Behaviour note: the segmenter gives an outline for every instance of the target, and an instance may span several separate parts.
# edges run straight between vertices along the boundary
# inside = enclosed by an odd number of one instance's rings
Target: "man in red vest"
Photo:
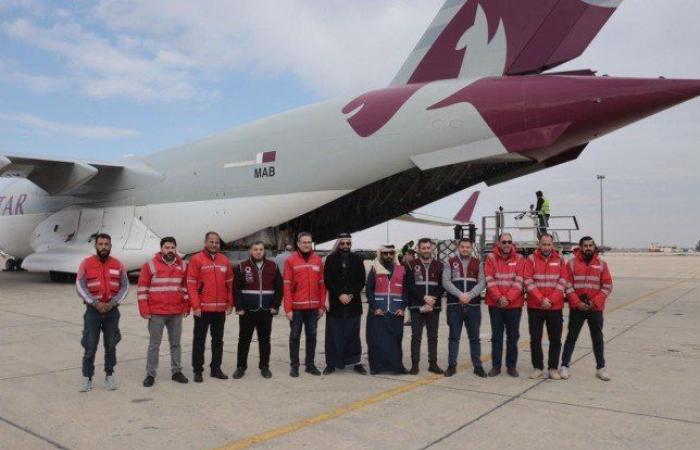
[[[116,362],[116,347],[121,338],[119,327],[119,321],[120,315],[118,307],[127,295],[129,283],[126,270],[120,261],[110,256],[111,248],[111,237],[107,234],[101,233],[96,236],[95,241],[96,254],[85,259],[80,264],[76,279],[76,285],[77,293],[86,305],[86,311],[84,315],[84,325],[81,343],[85,350],[82,365],[83,382],[80,392],[88,392],[93,388],[92,378],[94,374],[94,361],[101,333],[102,331],[105,351],[105,360],[104,369],[106,374],[105,385],[106,390],[116,390],[117,388],[113,373]]]
[[[234,305],[233,296],[233,270],[227,257],[220,252],[221,238],[217,232],[208,232],[205,236],[205,248],[200,252],[192,256],[189,262],[187,276],[188,293],[194,318],[194,329],[192,359],[194,382],[201,383],[203,379],[204,350],[207,333],[211,327],[211,347],[212,357],[210,365],[210,377],[221,379],[229,379],[221,370],[223,351],[223,339],[226,316],[231,313]]]
[[[311,233],[303,232],[298,234],[297,245],[297,251],[290,255],[285,262],[284,275],[284,308],[291,327],[289,344],[291,365],[290,376],[295,378],[299,376],[299,353],[302,325],[306,336],[306,349],[305,372],[318,376],[322,374],[314,364],[318,319],[325,313],[326,291],[324,280],[324,265],[322,259],[312,250],[313,244]]]
[[[271,348],[271,329],[274,316],[278,314],[283,294],[283,282],[277,266],[275,262],[265,258],[265,249],[263,241],[255,241],[250,248],[250,257],[237,266],[234,277],[234,293],[236,312],[239,317],[239,337],[237,361],[237,368],[233,375],[233,379],[239,379],[243,377],[247,368],[248,354],[253,334],[256,329],[260,356],[259,367],[262,377],[267,378],[272,377],[269,367]]]
[[[611,294],[613,286],[612,277],[607,263],[599,257],[598,250],[593,238],[586,236],[580,239],[579,246],[574,252],[574,257],[567,263],[567,293],[570,311],[567,335],[564,346],[560,371],[561,378],[569,379],[569,368],[575,345],[584,322],[588,323],[596,364],[596,377],[604,381],[611,380],[605,368],[603,326],[603,317],[607,298]]]
[[[492,253],[487,256],[484,265],[484,271],[487,284],[486,295],[486,302],[489,307],[489,311],[492,333],[492,368],[487,375],[492,377],[500,375],[503,355],[503,344],[504,330],[506,335],[506,361],[507,373],[514,378],[519,376],[517,369],[519,329],[524,300],[523,289],[523,271],[525,259],[518,253],[510,233],[502,233]]]
[[[188,379],[182,374],[181,357],[181,348],[180,344],[183,318],[189,314],[189,303],[187,291],[186,275],[187,265],[178,255],[176,249],[176,240],[172,237],[164,237],[160,242],[161,250],[148,262],[142,266],[138,282],[137,297],[140,315],[148,321],[149,340],[146,369],[147,375],[143,382],[144,387],[151,387],[154,383],[159,360],[159,351],[164,327],[167,327],[170,347],[172,380],[181,383],[187,383]]]
[[[548,378],[555,380],[561,379],[558,371],[563,321],[564,292],[567,284],[566,264],[564,260],[554,248],[553,239],[551,235],[543,233],[539,241],[539,248],[527,258],[524,267],[524,281],[527,292],[528,319],[530,338],[531,359],[534,370],[530,377],[531,379]],[[545,372],[542,344],[543,327],[546,323],[549,345],[547,370]]]

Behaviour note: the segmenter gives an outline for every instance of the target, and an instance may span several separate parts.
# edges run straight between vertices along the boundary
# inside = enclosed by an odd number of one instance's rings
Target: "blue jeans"
[[[447,321],[449,328],[448,359],[449,366],[456,366],[459,349],[460,340],[463,326],[465,327],[468,335],[471,360],[474,368],[481,366],[480,326],[481,322],[481,309],[480,305],[455,305],[447,305]]]
[[[289,342],[290,354],[290,361],[292,367],[298,368],[300,364],[299,359],[300,342],[302,327],[304,328],[306,340],[306,355],[305,364],[307,368],[314,366],[315,352],[317,335],[318,313],[318,309],[311,309],[309,310],[297,310],[293,311],[293,317],[290,323],[290,338]]]
[[[84,316],[84,325],[81,343],[85,351],[82,362],[82,373],[84,377],[92,378],[95,370],[94,363],[101,331],[103,335],[105,352],[104,361],[104,370],[107,375],[112,375],[114,368],[117,364],[116,355],[116,346],[121,339],[121,335],[119,329],[119,322],[120,314],[117,306],[104,315],[91,306],[87,306]]]
[[[515,368],[517,364],[518,352],[519,329],[522,309],[507,309],[495,307],[489,307],[489,311],[492,331],[492,366],[500,370],[502,363],[503,344],[504,330],[506,335],[506,368]]]

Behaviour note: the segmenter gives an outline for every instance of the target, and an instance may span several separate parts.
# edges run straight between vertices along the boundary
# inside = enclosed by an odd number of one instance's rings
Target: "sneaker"
[[[429,368],[429,372],[437,374],[444,374],[444,371],[436,364],[438,363],[430,363]]]
[[[299,377],[299,371],[298,367],[292,367],[290,370],[290,377],[296,378]]]
[[[229,377],[225,374],[222,372],[220,368],[215,368],[217,369],[212,369],[210,375],[211,378],[215,378],[223,380],[227,380]]]
[[[535,369],[529,376],[530,379],[538,379],[542,378],[543,374],[543,371],[540,369]]]
[[[269,368],[265,367],[261,369],[260,369],[262,377],[268,379],[272,377],[272,374]]]
[[[309,373],[315,376],[319,376],[322,374],[321,373],[315,365],[309,365],[307,366],[306,367],[305,372]]]
[[[445,378],[446,377],[450,377],[456,374],[456,367],[452,365],[449,365],[447,369],[444,373]]]
[[[326,366],[323,371],[323,375],[329,375],[334,373],[335,372],[335,368],[330,366]]]
[[[143,386],[146,387],[152,387],[154,384],[155,380],[153,376],[147,375],[143,381]]]
[[[519,377],[519,373],[516,368],[512,367],[513,368],[508,368],[507,371],[508,375],[515,378]]]
[[[183,372],[177,372],[173,374],[172,373],[171,380],[182,384],[187,384],[189,380],[181,373]]]
[[[92,390],[93,386],[92,379],[88,377],[83,377],[83,380],[81,385],[80,392],[88,392]]]
[[[104,385],[106,390],[111,391],[117,390],[118,389],[114,375],[107,375],[105,378],[105,383]]]
[[[596,377],[601,380],[604,381],[610,381],[611,379],[608,375],[604,367],[596,371]]]
[[[569,378],[569,370],[567,366],[561,366],[559,372],[560,378],[564,380],[570,379]]]
[[[194,375],[193,379],[195,383],[202,383],[203,381],[203,377],[201,372],[195,372]]]
[[[562,378],[557,369],[549,369],[549,378],[553,380],[561,380]]]
[[[238,367],[231,377],[234,379],[239,379],[243,377],[245,373],[245,369]]]
[[[416,364],[412,364],[409,374],[413,375],[417,375],[419,372],[419,367],[418,363],[414,363]]]
[[[486,378],[487,376],[486,372],[485,371],[482,366],[478,366],[474,368],[473,373],[477,376],[482,378]]]
[[[501,373],[501,368],[498,368],[494,367],[488,372],[488,376],[491,377],[495,377],[500,375]]]
[[[353,367],[353,371],[361,375],[366,375],[368,374],[366,369],[365,368],[362,364],[358,364]]]

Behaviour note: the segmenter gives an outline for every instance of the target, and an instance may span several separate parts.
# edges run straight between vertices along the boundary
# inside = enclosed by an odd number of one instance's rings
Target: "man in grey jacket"
[[[457,358],[462,330],[462,326],[466,327],[470,345],[470,354],[475,374],[480,377],[487,377],[481,362],[480,334],[481,314],[481,294],[485,287],[485,279],[483,265],[476,256],[472,256],[473,248],[473,243],[470,239],[464,238],[459,241],[457,254],[450,258],[444,266],[442,278],[442,283],[447,295],[447,320],[449,328],[448,365],[445,376],[449,377],[456,374]]]

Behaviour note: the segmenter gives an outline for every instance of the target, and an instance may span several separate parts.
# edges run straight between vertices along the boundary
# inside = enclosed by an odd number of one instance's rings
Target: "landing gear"
[[[22,269],[21,268],[22,260],[10,259],[8,259],[5,263],[5,269],[3,270],[10,272],[17,271],[21,271]]]
[[[71,273],[60,272],[50,271],[49,273],[49,277],[52,282],[59,283],[71,283],[75,282],[76,275]]]

